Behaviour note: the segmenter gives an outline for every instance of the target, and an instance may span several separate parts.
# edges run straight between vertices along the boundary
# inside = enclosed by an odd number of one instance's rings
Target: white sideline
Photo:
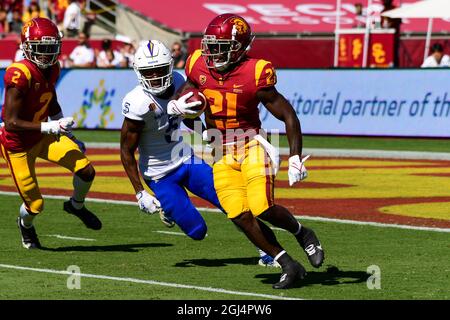
[[[347,224],[360,225],[379,227],[386,228],[393,228],[413,230],[426,231],[439,232],[450,233],[450,228],[425,227],[407,225],[383,223],[366,221],[361,221],[341,219],[330,218],[313,216],[294,216],[298,219],[316,221],[330,222]]]
[[[55,237],[59,239],[63,239],[85,241],[97,241],[94,239],[87,238],[73,237],[67,236],[56,234],[48,234],[50,235],[45,235],[43,236]]]
[[[186,236],[186,234],[179,232],[163,231],[154,231],[152,232],[164,234],[175,235],[182,236]]]
[[[407,151],[395,151],[363,149],[337,149],[315,148],[303,148],[303,154],[311,154],[312,156],[329,157],[348,157],[388,159],[435,160],[450,160],[450,153],[442,152]],[[86,143],[86,148],[120,149],[119,143]],[[289,155],[289,148],[279,148],[281,155]],[[204,146],[194,145],[193,149],[196,152],[200,152]]]
[[[331,222],[338,223],[358,225],[365,225],[377,227],[388,228],[393,228],[426,231],[439,232],[450,233],[450,228],[424,227],[407,225],[382,223],[366,221],[349,220],[343,219],[328,218],[316,216],[301,216],[295,215],[296,219],[301,219],[315,221]],[[136,203],[132,201],[114,200],[110,200],[94,198],[87,198],[86,200],[91,202],[116,204],[136,206],[136,211],[139,211]],[[207,212],[222,213],[219,209],[209,208],[205,208],[199,207],[198,210]],[[69,197],[65,196],[43,195],[47,198],[52,199],[66,199]],[[17,193],[13,192],[0,191],[0,195],[17,196]]]
[[[145,284],[154,285],[177,288],[190,289],[234,295],[246,296],[279,300],[304,300],[300,298],[296,298],[281,296],[272,295],[238,291],[228,290],[220,288],[206,287],[173,283],[156,281],[152,280],[146,280],[131,278],[116,277],[112,276],[101,275],[80,273],[79,276],[87,278],[102,279],[107,280],[127,282]],[[63,270],[59,270],[35,268],[12,265],[4,264],[0,264],[0,268],[20,270],[31,271],[45,273],[58,274],[72,276],[76,274],[68,271]]]

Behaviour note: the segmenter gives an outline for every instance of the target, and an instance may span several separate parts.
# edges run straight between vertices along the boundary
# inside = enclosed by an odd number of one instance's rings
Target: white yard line
[[[162,286],[183,289],[189,289],[234,295],[281,300],[301,300],[303,299],[282,296],[262,294],[250,292],[235,291],[219,288],[195,286],[196,285],[189,285],[174,283],[140,279],[119,277],[102,275],[80,273],[79,276],[81,277],[116,281]],[[0,268],[18,270],[39,272],[43,273],[58,274],[70,276],[79,275],[65,270],[59,270],[36,268],[26,267],[14,265],[0,264]]]
[[[393,228],[413,230],[427,231],[438,232],[450,233],[450,228],[425,227],[407,225],[383,223],[366,221],[359,221],[342,219],[328,218],[324,217],[308,216],[294,216],[299,220],[307,220],[339,223],[357,225],[371,226],[385,228]]]
[[[166,234],[173,235],[182,236],[186,236],[186,234],[179,232],[163,231],[152,231],[156,233]]]
[[[294,216],[298,219],[339,223],[347,224],[360,225],[365,225],[379,227],[384,227],[414,230],[422,231],[426,231],[441,232],[450,233],[450,228],[424,227],[407,225],[382,223],[366,221],[362,221],[341,219],[328,218],[316,216]],[[94,198],[87,198],[86,200],[91,202],[116,204],[136,206],[136,211],[138,211],[136,203],[132,201],[110,200]],[[199,207],[198,210],[207,212],[222,213],[219,209],[209,208],[205,208]],[[45,195],[44,194],[45,198],[54,199],[67,199],[67,196],[61,196]],[[17,193],[11,192],[0,191],[0,195],[18,196]]]
[[[43,235],[45,236],[54,237],[60,239],[74,240],[79,241],[96,241],[95,239],[85,238],[77,237],[73,237],[67,236],[56,234],[53,234],[49,235]]]

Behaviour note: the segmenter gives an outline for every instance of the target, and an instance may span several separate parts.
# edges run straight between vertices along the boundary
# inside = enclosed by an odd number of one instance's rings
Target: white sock
[[[284,250],[283,249],[280,253],[275,256],[274,260],[277,261],[278,261],[279,258],[287,252]]]
[[[88,193],[93,182],[94,181],[90,181],[86,182],[76,175],[74,175],[73,180],[73,184],[74,190],[73,195],[71,199],[72,204],[75,208],[79,210],[79,209],[83,208],[85,199],[87,194]]]
[[[294,233],[294,236],[296,236],[300,234],[302,226],[300,222],[298,222],[299,228],[298,226],[298,230]]]
[[[266,253],[262,250],[257,247],[256,247],[259,253],[260,257],[263,257],[264,256],[268,254]]]
[[[30,214],[27,209],[26,210],[25,204],[22,204],[19,211],[20,213],[21,223],[23,227],[27,228],[27,229],[32,227],[33,225],[33,220],[35,217],[35,215]]]

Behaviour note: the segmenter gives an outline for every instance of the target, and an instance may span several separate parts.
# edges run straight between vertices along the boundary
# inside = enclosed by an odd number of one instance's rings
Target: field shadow
[[[65,247],[51,248],[43,247],[41,250],[56,252],[69,252],[73,251],[84,252],[136,252],[140,251],[139,249],[145,248],[166,247],[173,246],[173,244],[163,243],[138,243],[136,244],[121,244],[115,245],[93,246],[69,246]]]
[[[194,266],[211,267],[223,267],[231,264],[248,265],[257,265],[258,258],[254,257],[245,257],[243,258],[237,258],[215,259],[185,259],[184,261],[176,263],[174,266],[177,267],[190,267]]]
[[[294,288],[299,288],[314,285],[322,285],[326,286],[341,285],[354,284],[366,282],[371,275],[364,271],[346,271],[340,270],[334,266],[329,266],[326,271],[321,272],[319,271],[308,271],[306,277],[302,280],[297,282]],[[279,281],[280,274],[269,273],[271,274],[260,274],[254,277],[262,279],[261,283],[273,284]]]

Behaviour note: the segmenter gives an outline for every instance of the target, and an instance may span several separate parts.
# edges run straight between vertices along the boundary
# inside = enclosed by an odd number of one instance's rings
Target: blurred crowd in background
[[[63,67],[92,68],[127,68],[132,67],[133,57],[139,42],[123,36],[112,43],[114,39],[106,38],[101,40],[101,49],[93,48],[90,44],[91,26],[95,24],[96,14],[86,10],[86,0],[46,0],[42,1],[30,0],[0,0],[0,39],[8,35],[17,34],[17,49],[13,61],[23,60],[23,53],[20,47],[20,36],[23,24],[33,18],[40,17],[50,18],[55,22],[64,35],[64,39],[72,38],[78,40],[78,44],[69,55],[60,55],[60,62]],[[181,42],[174,42],[171,47],[176,68],[183,68],[188,55],[186,48]]]

